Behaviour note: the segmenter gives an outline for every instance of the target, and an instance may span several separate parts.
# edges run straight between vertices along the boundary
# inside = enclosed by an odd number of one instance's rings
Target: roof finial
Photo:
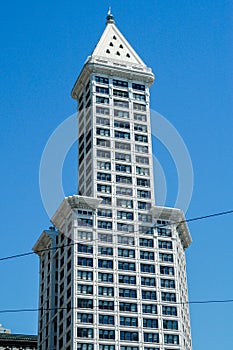
[[[114,17],[111,12],[111,6],[109,6],[107,18],[106,24],[112,23],[110,24],[115,24]]]

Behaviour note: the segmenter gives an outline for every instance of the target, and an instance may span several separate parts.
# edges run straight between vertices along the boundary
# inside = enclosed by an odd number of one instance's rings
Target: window
[[[100,314],[99,317],[99,324],[107,324],[114,325],[114,316],[110,315],[104,315]]]
[[[136,271],[135,263],[122,261],[118,261],[118,268],[119,270],[123,270]]]
[[[120,207],[130,209],[134,208],[133,207],[133,202],[132,200],[122,199],[117,199],[117,206]],[[132,192],[132,189],[128,189],[131,190],[126,192],[130,192],[127,194],[130,195],[129,193]],[[118,190],[116,191],[119,196]]]
[[[137,185],[140,186],[149,187],[150,185],[150,180],[139,178],[137,178]]]
[[[166,249],[171,250],[173,249],[172,244],[172,242],[168,241],[163,241],[159,240],[158,243],[159,249]]]
[[[163,328],[165,329],[174,330],[178,330],[178,321],[172,320],[165,320],[167,319],[163,320]]]
[[[96,117],[96,124],[98,125],[109,126],[110,124],[110,120],[106,118],[98,117]]]
[[[115,350],[115,345],[100,344],[99,345],[99,350]]]
[[[140,198],[150,199],[151,197],[151,193],[150,191],[142,190],[137,190],[137,197]]]
[[[78,257],[78,265],[81,266],[86,266],[93,267],[93,260],[92,258]]]
[[[135,303],[130,303],[120,302],[119,304],[119,308],[121,312],[137,312],[137,304]]]
[[[134,237],[128,237],[124,235],[123,236],[121,235],[116,236],[118,237],[118,243],[124,245],[131,245],[129,246],[135,245]]]
[[[114,109],[114,117],[127,118],[128,120],[129,116],[129,112],[127,111],[125,111]]]
[[[154,252],[142,251],[140,251],[140,259],[149,260],[153,260],[154,262]]]
[[[156,285],[155,278],[147,277],[141,277],[141,285],[148,286],[154,286]]]
[[[82,253],[86,253],[91,254],[93,253],[93,246],[91,245],[87,245],[78,243],[78,252]]]
[[[100,273],[99,271],[98,276],[98,281],[101,282],[113,282],[113,274],[109,273]]]
[[[78,226],[91,227],[93,226],[93,220],[84,218],[78,218]]]
[[[132,188],[124,187],[117,186],[116,189],[116,194],[119,195],[132,196]],[[133,203],[132,200],[131,202]]]
[[[123,81],[115,79],[113,79],[113,86],[118,86],[127,88],[128,86],[128,82],[127,81]]]
[[[136,174],[139,175],[145,176],[149,176],[150,174],[149,168],[145,168],[136,166]]]
[[[97,146],[106,147],[110,147],[110,141],[108,140],[101,139],[97,139]]]
[[[132,171],[132,169],[130,165],[120,164],[116,164],[116,171],[127,173],[131,173]]]
[[[119,297],[128,298],[137,298],[137,290],[133,289],[129,289],[119,288]]]
[[[177,316],[177,308],[174,306],[162,306],[162,314],[168,316]]]
[[[82,328],[78,327],[77,330],[77,337],[86,338],[93,338],[94,334],[94,330],[91,328]]]
[[[154,291],[142,290],[142,299],[147,300],[157,300],[156,292]]]
[[[147,143],[148,141],[148,136],[144,135],[135,134],[135,141]]]
[[[146,122],[147,120],[147,116],[143,114],[134,113],[134,120],[136,120],[142,122]]]
[[[154,273],[155,273],[155,267],[154,265],[146,264],[140,264],[140,266],[141,272]]]
[[[110,162],[106,162],[98,161],[97,164],[97,169],[100,170],[111,170],[111,164]]]
[[[147,129],[147,125],[140,124],[136,124],[135,122],[134,126],[134,130],[136,131],[143,132],[147,132],[148,130]]]
[[[98,228],[102,229],[111,230],[112,230],[112,222],[108,221],[102,221],[98,220]]]
[[[140,225],[139,228],[139,233],[141,234],[152,235],[154,234],[153,227],[143,226]]]
[[[137,145],[136,143],[135,148],[135,152],[142,153],[148,153],[148,146],[141,145]]]
[[[178,335],[168,334],[164,334],[164,343],[167,344],[179,344],[179,337]]]
[[[158,235],[164,237],[172,237],[172,233],[171,229],[161,228],[157,228]]]
[[[105,115],[109,115],[109,108],[99,107],[101,106],[96,106],[96,113],[99,114]]]
[[[129,151],[131,150],[131,146],[130,143],[119,142],[115,141],[115,147],[116,149],[120,149]]]
[[[165,279],[161,279],[161,288],[167,288],[174,289],[175,287],[175,280]]]
[[[112,218],[112,210],[110,209],[98,209],[98,216],[104,216],[102,217]]]
[[[154,243],[153,239],[139,238],[139,242],[140,246],[150,247],[154,247]]]
[[[117,223],[117,229],[118,231],[122,231],[128,233],[133,233],[134,231],[134,225],[122,223]]]
[[[84,323],[88,323],[92,324],[93,322],[93,314],[85,313],[77,313],[77,318],[78,322]]]
[[[110,159],[110,151],[97,150],[97,157],[106,158]]]
[[[158,328],[158,320],[156,319],[151,319],[143,318],[143,327],[148,328]]]
[[[129,122],[115,121],[114,122],[114,126],[115,128],[119,128],[130,129],[130,124]]]
[[[93,286],[91,285],[81,285],[79,284],[77,289],[78,293],[85,294],[93,294]]]
[[[139,347],[135,346],[120,346],[120,350],[139,350]]]
[[[172,275],[173,277],[174,273],[174,267],[168,266],[160,266],[160,274],[167,275]]]
[[[143,94],[141,94],[133,93],[133,98],[138,101],[146,101],[146,96]]]
[[[145,91],[145,85],[140,84],[136,83],[132,83],[132,89],[136,90]]]
[[[83,280],[92,281],[93,279],[93,272],[87,271],[78,270],[77,272],[77,276],[79,280]]]
[[[102,242],[111,243],[112,243],[113,239],[112,235],[111,234],[99,233],[98,234],[98,240]]]
[[[109,79],[104,77],[96,76],[95,77],[95,81],[99,83],[105,84],[109,84]]]
[[[144,332],[144,342],[149,343],[159,343],[159,334],[157,333],[148,333]]]
[[[118,280],[119,278],[119,283],[122,284],[127,284],[136,285],[136,276],[124,275],[119,275]]]
[[[141,210],[150,210],[151,208],[151,204],[147,202],[138,202],[138,209]]]
[[[117,211],[117,219],[128,220],[134,220],[133,212]]]
[[[111,174],[106,173],[102,173],[98,172],[97,175],[97,180],[102,181],[111,181]]]
[[[122,331],[120,331],[120,340],[131,341],[138,341],[138,332]]]
[[[99,329],[99,338],[102,339],[115,339],[115,331],[113,330]]]
[[[128,101],[118,100],[114,99],[113,102],[114,106],[124,108],[129,108],[129,103]]]
[[[98,253],[101,255],[112,256],[113,254],[113,248],[111,247],[102,246],[98,246]]]
[[[161,297],[162,301],[175,302],[176,302],[176,294],[174,293],[165,292],[161,292]]]
[[[119,131],[115,131],[114,134],[116,138],[118,138],[130,140],[130,133]]]
[[[159,253],[159,261],[164,262],[171,262],[172,264],[173,260],[173,254],[161,253]]]
[[[110,130],[108,129],[98,128],[97,126],[96,131],[97,135],[108,137],[110,136]]]
[[[97,184],[97,190],[98,192],[107,193],[111,193],[111,185],[107,185]]]
[[[96,103],[107,104],[109,104],[109,98],[100,96],[96,96]]]
[[[101,204],[104,205],[111,205],[112,200],[111,197],[102,196],[98,197],[103,200],[102,201]]]
[[[146,109],[146,105],[137,103],[133,103],[133,109],[139,111],[144,111],[145,113]]]
[[[93,309],[93,300],[91,299],[78,299],[78,308],[91,309]]]
[[[98,305],[100,310],[114,310],[114,303],[113,301],[99,300],[99,305]]]
[[[129,97],[129,93],[126,91],[119,90],[113,89],[113,96],[125,98],[128,98]]]
[[[96,92],[99,93],[108,95],[109,93],[109,88],[98,86],[96,86]]]
[[[136,156],[136,162],[141,164],[145,164],[148,165],[149,163],[149,158],[148,157]]]
[[[138,325],[138,319],[135,317],[130,317],[120,316],[120,325],[122,326],[126,326],[137,327]]]
[[[118,160],[129,162],[131,162],[131,155],[129,154],[120,153],[116,152],[115,155],[115,159]]]
[[[142,312],[144,313],[153,314],[157,314],[157,305],[149,304],[142,304]]]
[[[135,250],[131,249],[122,248],[118,248],[118,256],[123,257],[135,258]]]
[[[78,343],[77,346],[77,350],[94,350],[94,344],[90,343]]]
[[[113,269],[113,262],[112,260],[108,260],[98,259],[98,267],[101,268],[109,269]]]
[[[117,183],[132,184],[132,177],[119,175],[116,175],[116,181]]]
[[[114,296],[114,289],[113,287],[109,287],[99,286],[98,289],[98,295],[107,296]]]

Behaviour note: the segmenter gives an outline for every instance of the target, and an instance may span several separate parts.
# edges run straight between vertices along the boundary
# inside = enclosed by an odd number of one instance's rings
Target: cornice
[[[151,208],[151,212],[153,216],[155,219],[166,220],[170,220],[171,224],[175,225],[180,237],[182,244],[185,250],[191,244],[192,240],[186,221],[184,213],[180,209],[176,208],[163,207],[159,206],[155,206]]]

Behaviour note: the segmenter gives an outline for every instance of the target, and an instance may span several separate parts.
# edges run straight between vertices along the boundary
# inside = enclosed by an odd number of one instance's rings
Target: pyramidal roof
[[[97,45],[91,55],[92,58],[99,57],[106,58],[112,60],[119,60],[138,65],[146,66],[145,64],[132,47],[126,39],[118,29],[115,24],[114,18],[109,9],[106,23],[106,27]]]

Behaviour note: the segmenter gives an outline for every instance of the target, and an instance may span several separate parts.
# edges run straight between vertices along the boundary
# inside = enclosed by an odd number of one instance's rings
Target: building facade
[[[150,122],[150,94],[149,89],[154,80],[154,75],[137,54],[115,25],[114,17],[109,13],[107,19],[106,28],[92,54],[88,58],[72,90],[72,96],[78,103],[78,148],[79,194],[65,198],[51,220],[54,227],[43,232],[33,249],[40,257],[40,285],[38,350],[64,349],[71,350],[192,350],[186,274],[185,249],[191,244],[191,238],[183,213],[178,209],[155,206],[152,149]]]
[[[37,348],[37,336],[33,335],[12,334],[10,333],[4,332],[0,333],[0,350],[36,350]]]

